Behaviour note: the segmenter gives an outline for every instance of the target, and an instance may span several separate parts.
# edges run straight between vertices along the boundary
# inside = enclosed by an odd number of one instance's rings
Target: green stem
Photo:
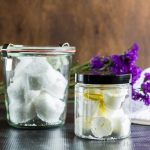
[[[70,74],[74,74],[75,73],[79,70],[84,68],[85,66],[89,66],[89,61],[85,63],[80,65],[77,65],[71,68],[70,73]]]
[[[105,66],[99,69],[101,71],[105,70],[111,65],[112,61],[110,59],[109,62],[105,65],[103,65]]]

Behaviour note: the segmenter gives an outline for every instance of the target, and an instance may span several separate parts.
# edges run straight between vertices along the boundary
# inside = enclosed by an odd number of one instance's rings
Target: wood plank
[[[150,0],[115,0],[93,0],[95,1],[86,0],[33,0],[35,1],[27,0],[22,1],[18,0],[0,0],[0,44],[11,42],[12,43],[26,44],[37,45],[55,45],[66,41],[73,45],[77,46],[77,51],[75,59],[81,63],[90,58],[94,54],[109,55],[115,53],[122,53],[135,41],[139,42],[141,49],[138,63],[143,67],[149,67],[150,61],[149,57],[150,55],[150,46],[149,42],[150,36],[150,32],[149,28],[150,24]],[[1,64],[0,68],[2,68]]]

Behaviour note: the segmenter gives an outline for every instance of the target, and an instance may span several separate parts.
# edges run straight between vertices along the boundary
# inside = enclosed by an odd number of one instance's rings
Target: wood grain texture
[[[139,42],[141,49],[138,63],[143,67],[150,67],[150,58],[149,60],[150,52],[150,46],[149,42],[150,38],[150,32],[149,28],[150,24],[150,0],[60,0],[23,0],[25,1],[17,0],[0,0],[0,44],[7,43],[29,44],[34,45],[55,45],[66,41],[73,45],[77,47],[77,52],[75,57],[76,61],[82,62],[89,59],[93,54],[109,55],[115,53],[121,53],[129,47],[135,41]]]

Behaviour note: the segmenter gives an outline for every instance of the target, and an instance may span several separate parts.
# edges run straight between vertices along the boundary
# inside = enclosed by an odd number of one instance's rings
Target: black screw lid
[[[131,74],[116,75],[112,74],[101,75],[97,74],[82,74],[78,73],[80,74],[77,73],[75,76],[75,82],[77,83],[92,84],[121,84],[130,83],[131,79]]]

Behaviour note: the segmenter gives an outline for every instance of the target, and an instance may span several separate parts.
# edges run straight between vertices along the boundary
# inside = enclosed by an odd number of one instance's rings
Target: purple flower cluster
[[[136,62],[138,58],[138,52],[139,48],[137,43],[134,43],[132,47],[122,55],[114,55],[107,57],[94,56],[91,60],[90,62],[90,66],[93,72],[94,71],[98,71],[101,73],[106,70],[110,72],[111,73],[118,75],[125,74],[132,74],[132,84],[131,82],[132,88],[132,98],[135,100],[143,100],[146,105],[150,105],[150,74],[148,73],[145,74],[145,78],[143,84],[142,82],[141,88],[142,92],[139,92],[134,89],[133,88],[134,83],[138,80],[141,74],[142,70],[141,68],[136,65]]]
[[[129,73],[129,69],[131,68],[129,68],[127,63],[125,63],[125,60],[123,55],[119,56],[121,55],[112,55],[111,57],[112,61],[111,70],[112,72],[118,75],[123,74]]]
[[[143,90],[144,94],[150,93],[150,81],[146,81],[148,82],[143,82],[141,86],[142,90]]]
[[[113,55],[109,57],[105,57],[103,58],[99,56],[95,56],[91,59],[90,64],[91,68],[93,71],[97,70],[101,70],[102,72],[101,68],[104,68],[117,75],[125,74],[129,73],[132,74],[132,86],[140,76],[142,70],[141,69],[141,68],[136,65],[136,61],[138,57],[138,52],[139,48],[137,44],[135,43],[134,43],[130,50],[129,50],[123,55]],[[111,62],[112,63],[108,65],[109,62]],[[105,67],[103,66],[107,66],[107,68]]]
[[[132,89],[132,96],[134,100],[143,100],[146,105],[150,105],[150,77],[149,79],[150,75],[149,73],[146,73],[145,76],[144,81],[141,85],[141,92],[139,92],[134,89]]]
[[[150,80],[150,73],[145,73],[145,80],[144,81]]]
[[[134,43],[130,50],[129,49],[126,53],[125,51],[125,55],[124,55],[126,60],[128,64],[135,64],[136,61],[138,57],[138,53],[139,47],[137,43]]]
[[[98,69],[102,67],[103,67],[103,63],[101,58],[99,57],[101,56],[96,55],[98,56],[94,56],[90,61],[90,65],[92,69]]]
[[[101,57],[98,55],[97,55],[93,57],[92,58],[90,61],[90,67],[93,73],[99,74],[100,72],[102,74],[107,71],[111,69],[109,68],[110,62],[110,57]]]
[[[143,96],[143,94],[139,93],[139,92],[132,88],[132,98],[135,100],[140,100]]]
[[[141,74],[142,70],[141,68],[135,65],[134,65],[130,66],[129,74],[130,72],[132,75],[132,84],[131,82],[132,86],[139,78]]]
[[[125,74],[129,73],[132,74],[132,86],[140,76],[140,75],[142,71],[142,69],[136,65],[136,61],[138,57],[138,52],[139,48],[137,44],[135,43],[134,43],[131,49],[124,53],[126,54],[122,55],[112,55],[111,57],[113,64],[112,62],[111,70],[112,72],[119,75],[120,74]]]

